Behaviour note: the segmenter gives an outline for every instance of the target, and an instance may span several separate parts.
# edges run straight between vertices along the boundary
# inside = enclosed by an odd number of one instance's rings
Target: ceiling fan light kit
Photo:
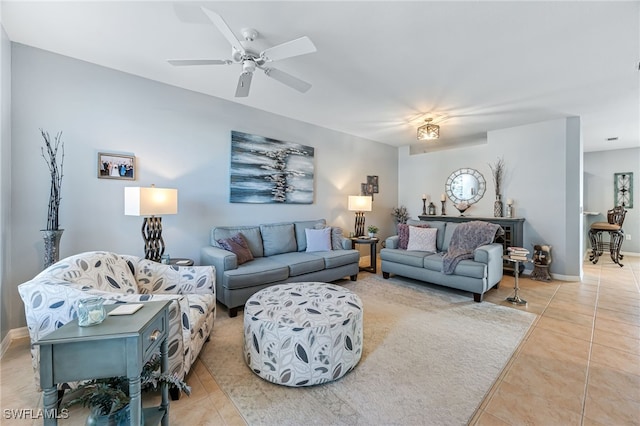
[[[234,63],[242,64],[242,72],[239,77],[236,89],[235,97],[248,97],[253,74],[256,68],[261,69],[269,77],[302,93],[308,91],[312,86],[311,84],[280,70],[265,66],[266,63],[315,52],[317,49],[311,40],[305,36],[268,48],[258,54],[244,47],[221,16],[205,7],[200,8],[232,46],[232,60],[207,59],[168,60],[170,64],[176,66],[207,65],[228,65]],[[250,28],[242,28],[241,33],[246,43],[253,42],[259,35],[257,30]]]
[[[434,120],[431,118],[427,118],[424,125],[420,126],[417,130],[417,140],[434,140],[439,138],[439,126],[431,123]]]

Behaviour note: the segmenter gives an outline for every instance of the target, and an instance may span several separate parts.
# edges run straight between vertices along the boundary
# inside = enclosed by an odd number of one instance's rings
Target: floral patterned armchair
[[[210,266],[183,266],[165,265],[137,257],[106,252],[95,251],[83,253],[63,259],[47,268],[31,280],[17,287],[25,306],[25,314],[31,341],[31,352],[36,384],[39,389],[39,346],[32,343],[77,317],[76,302],[80,299],[96,295],[105,299],[105,304],[162,300],[172,300],[169,313],[169,371],[182,379],[186,376],[213,328],[216,307],[215,286],[215,269]],[[76,383],[58,384],[59,389],[74,388]]]

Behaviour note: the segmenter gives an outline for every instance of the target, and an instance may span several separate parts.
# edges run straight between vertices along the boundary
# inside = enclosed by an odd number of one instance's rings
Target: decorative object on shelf
[[[406,223],[410,216],[407,209],[404,205],[400,205],[402,206],[392,208],[392,210],[391,215],[394,216],[396,223],[402,223],[402,224]]]
[[[544,244],[535,244],[534,247],[533,256],[532,260],[534,264],[534,269],[530,277],[534,280],[543,281],[551,281],[552,279],[549,272],[549,267],[552,261],[551,252],[552,246]]]
[[[626,208],[633,208],[633,172],[626,172],[622,173],[614,173],[615,199],[615,206],[620,206]]]
[[[231,131],[230,197],[230,203],[257,203],[312,204],[314,195],[314,148],[296,143],[283,141],[236,131]]]
[[[431,215],[436,215],[436,209],[435,204],[432,203],[434,202],[430,202],[428,208],[428,214]]]
[[[505,169],[505,164],[503,158],[498,158],[495,164],[488,164],[491,169],[495,187],[495,191],[496,199],[494,203],[494,217],[503,217],[503,204],[501,198],[502,186],[502,182],[504,177]]]
[[[482,198],[486,190],[486,182],[482,174],[477,170],[469,168],[462,168],[453,172],[448,178],[445,184],[445,190],[447,195],[454,205],[465,202],[469,205],[476,203]]]
[[[160,215],[177,214],[178,210],[178,193],[177,189],[165,188],[156,188],[153,184],[150,188],[138,187],[126,187],[124,204],[125,208],[124,214],[130,216],[145,216],[142,227],[142,234],[145,245],[145,258],[158,262],[160,261],[165,249],[164,242],[162,236],[162,227]]]
[[[422,214],[425,215],[427,214],[426,205],[427,196],[428,195],[424,194],[422,196],[423,207],[422,208]]]
[[[91,297],[80,299],[77,303],[76,309],[78,318],[78,325],[82,327],[96,325],[102,323],[106,317],[106,312],[104,306],[104,298],[97,296],[95,297]]]
[[[104,179],[112,179],[135,180],[135,155],[125,155],[110,153],[98,153],[97,170],[97,177]]]
[[[364,236],[365,224],[365,217],[364,212],[372,210],[372,198],[369,196],[348,196],[348,211],[355,211],[355,237]]]
[[[503,205],[500,194],[496,194],[496,199],[494,203],[494,217],[503,217]]]
[[[44,241],[44,267],[46,268],[59,260],[59,249],[60,239],[64,230],[59,228],[59,210],[61,199],[61,187],[63,175],[64,153],[64,142],[61,140],[62,132],[58,132],[52,143],[49,133],[39,129],[44,140],[44,147],[41,147],[41,154],[47,164],[50,174],[50,190],[46,229],[41,231]]]
[[[507,204],[505,217],[509,218],[513,218],[514,217],[514,213],[513,204],[514,204],[513,200],[509,198],[508,200],[507,198]]]
[[[441,215],[446,215],[446,208],[445,210],[446,202],[446,196],[443,192],[443,194],[441,194]]]
[[[439,126],[435,124],[432,124],[433,118],[427,118],[424,125],[420,126],[417,130],[417,140],[434,140],[439,138]]]
[[[464,201],[456,204],[455,205],[456,209],[460,212],[460,216],[464,216],[464,214],[463,214],[470,206],[471,205]]]
[[[72,399],[64,403],[65,409],[79,403],[92,410],[87,419],[86,425],[124,426],[130,424],[130,409],[129,380],[124,376],[95,379],[85,381],[70,393]],[[160,373],[160,366],[161,358],[156,354],[143,367],[140,378],[142,391],[156,390],[161,383],[166,383],[190,396],[191,388],[184,381],[169,373]]]
[[[367,228],[368,233],[369,237],[373,238],[379,230],[379,229],[377,226],[373,225],[369,225]]]

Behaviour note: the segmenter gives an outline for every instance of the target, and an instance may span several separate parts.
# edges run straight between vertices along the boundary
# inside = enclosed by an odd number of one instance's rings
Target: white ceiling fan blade
[[[312,86],[311,84],[280,70],[272,68],[262,68],[265,74],[270,77],[300,92],[304,93],[308,91]]]
[[[221,16],[214,12],[201,6],[202,10],[218,29],[236,51],[238,51],[244,54],[245,50],[240,42],[229,27]]]
[[[232,61],[228,60],[204,59],[194,59],[190,60],[168,60],[167,62],[172,65],[177,66],[205,65],[227,65],[232,63]]]
[[[316,48],[312,41],[306,36],[304,36],[297,39],[274,46],[263,51],[260,56],[267,61],[274,61],[315,52],[316,52]]]
[[[247,72],[243,72],[240,76],[238,82],[237,88],[236,90],[235,97],[246,97],[248,96],[252,79],[253,73]]]

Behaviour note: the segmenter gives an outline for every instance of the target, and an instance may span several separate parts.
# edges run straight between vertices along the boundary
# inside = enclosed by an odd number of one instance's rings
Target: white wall
[[[12,145],[13,233],[12,257],[21,261],[14,268],[11,280],[13,286],[31,278],[42,269],[43,245],[39,230],[45,226],[49,184],[48,170],[40,154],[40,127],[54,134],[62,129],[65,153],[60,222],[65,231],[61,245],[61,257],[88,250],[106,250],[143,256],[143,243],[140,231],[142,218],[123,215],[123,187],[130,186],[176,187],[179,191],[179,214],[163,217],[163,235],[169,254],[174,257],[191,257],[198,262],[201,247],[208,244],[210,228],[214,225],[246,224],[322,218],[348,231],[353,228],[353,213],[347,211],[347,196],[357,194],[367,175],[379,175],[380,193],[375,196],[374,211],[367,214],[367,224],[378,224],[383,235],[388,235],[394,230],[390,212],[397,199],[397,151],[394,147],[358,138],[215,98],[166,85],[18,44],[13,44],[13,116]],[[229,204],[230,130],[235,130],[315,146],[315,201],[312,205]],[[139,175],[135,181],[97,179],[97,152],[135,153]],[[22,325],[19,318],[12,317],[12,328]],[[15,298],[10,302],[21,306]]]
[[[11,236],[10,216],[11,212],[11,44],[3,27],[0,24],[0,341],[4,339],[9,329],[9,320],[12,312],[17,311],[11,301],[15,299],[15,287],[10,285],[11,251],[10,252]]]
[[[589,152],[584,154],[584,211],[599,212],[599,216],[588,216],[585,225],[587,226],[596,221],[606,221],[606,211],[614,207],[615,202],[614,191],[614,174],[622,172],[633,172],[634,176],[633,183],[633,208],[628,208],[623,227],[625,234],[631,236],[631,240],[624,240],[622,248],[622,252],[640,254],[640,148],[607,151]]]
[[[552,245],[553,262],[550,269],[556,278],[577,279],[580,274],[581,264],[579,260],[580,246],[580,182],[581,142],[579,134],[579,118],[571,118],[544,122],[489,132],[486,144],[410,156],[408,146],[399,150],[398,168],[399,172],[399,204],[407,205],[413,218],[422,212],[421,193],[431,194],[432,199],[438,200],[449,174],[457,169],[465,167],[474,168],[482,173],[487,182],[487,191],[482,199],[466,212],[466,216],[492,217],[495,197],[493,180],[489,164],[494,164],[498,157],[503,157],[506,165],[506,171],[502,197],[514,199],[515,217],[525,217],[524,234],[524,246],[531,249],[533,244],[545,243]],[[447,200],[447,211],[449,215],[458,214],[451,202]]]

